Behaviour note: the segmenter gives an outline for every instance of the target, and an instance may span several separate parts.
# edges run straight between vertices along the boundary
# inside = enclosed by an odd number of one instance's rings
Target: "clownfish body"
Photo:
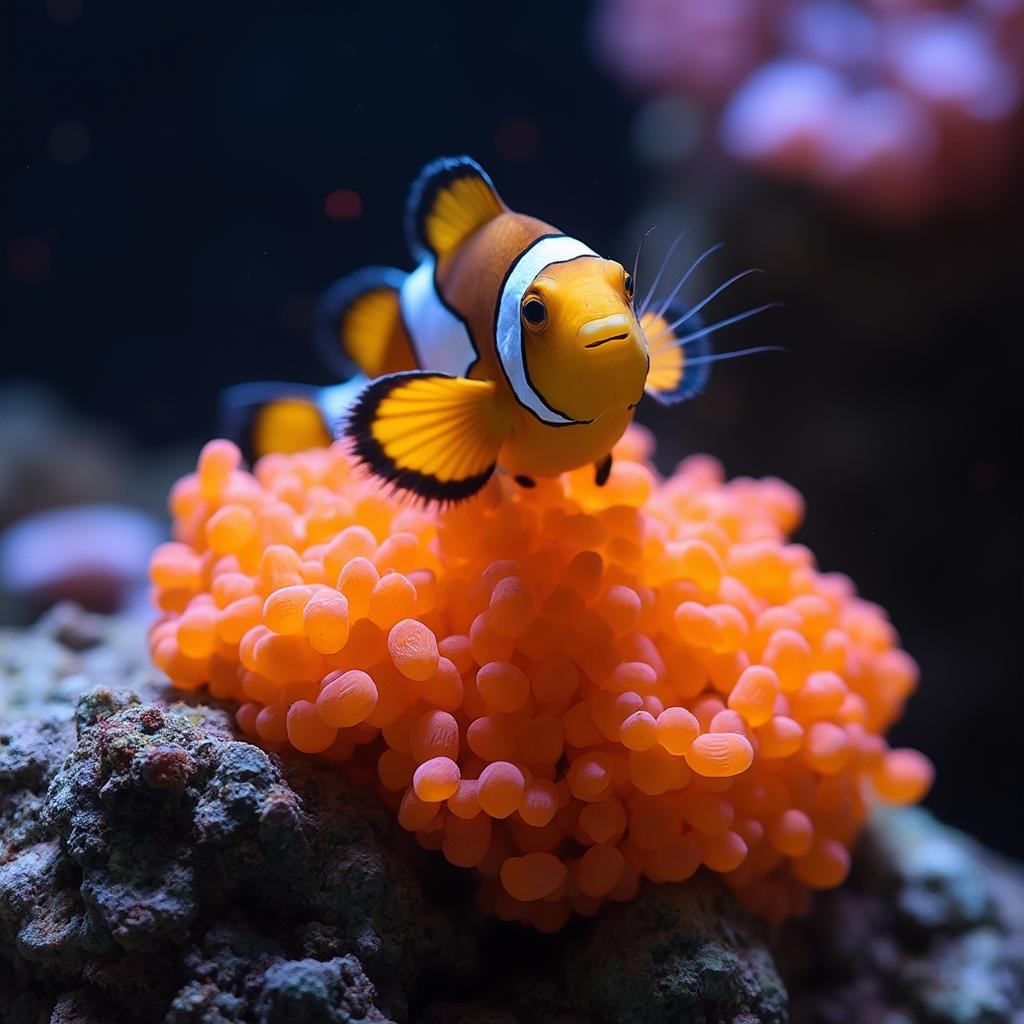
[[[612,449],[627,427],[644,392],[669,405],[692,396],[704,386],[709,358],[705,332],[689,335],[701,345],[684,350],[669,303],[656,313],[637,316],[632,275],[618,262],[607,259],[543,221],[507,209],[485,172],[469,157],[437,160],[423,171],[410,193],[407,228],[418,267],[408,274],[388,268],[368,268],[338,282],[324,297],[317,334],[323,351],[352,378],[344,384],[314,392],[284,394],[266,403],[258,390],[234,396],[235,404],[257,410],[253,448],[287,450],[324,442],[324,423],[351,442],[356,456],[374,475],[425,500],[459,501],[480,490],[499,466],[523,484],[593,463],[599,483],[608,476]]]

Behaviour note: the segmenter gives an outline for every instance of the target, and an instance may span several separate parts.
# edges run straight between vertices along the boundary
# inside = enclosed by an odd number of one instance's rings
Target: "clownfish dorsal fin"
[[[492,475],[509,427],[496,399],[496,387],[493,382],[418,371],[391,374],[368,383],[353,404],[342,433],[350,439],[356,458],[379,478],[426,501],[449,503],[465,499],[480,490]]]
[[[428,252],[438,259],[450,252],[480,227],[507,210],[486,173],[475,160],[467,156],[440,158],[427,165],[412,186],[407,209],[407,233],[414,256],[421,260]]]
[[[660,313],[648,312],[640,320],[641,327],[648,341],[649,369],[644,391],[660,404],[672,405],[694,397],[705,388],[709,374],[709,367],[702,357],[708,356],[712,350],[707,335],[695,337],[693,342],[685,345],[681,343],[680,336],[671,325],[685,315],[686,310],[674,303]],[[695,314],[688,318],[690,330],[700,323]]]

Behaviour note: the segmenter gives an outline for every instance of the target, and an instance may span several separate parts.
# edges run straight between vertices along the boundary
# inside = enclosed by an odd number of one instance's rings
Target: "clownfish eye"
[[[534,330],[541,330],[546,325],[547,319],[547,311],[543,302],[535,296],[531,296],[526,299],[522,306],[522,315],[524,320],[529,327]]]
[[[628,272],[624,271],[624,278],[623,283],[625,292],[628,298],[632,300],[635,288],[633,276]]]

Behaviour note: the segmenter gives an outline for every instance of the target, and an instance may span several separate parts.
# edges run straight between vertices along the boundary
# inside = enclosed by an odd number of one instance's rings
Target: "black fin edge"
[[[692,357],[709,355],[714,351],[709,336],[703,336],[684,348],[683,376],[677,388],[671,392],[646,392],[654,401],[663,406],[671,406],[693,398],[700,394],[706,386],[710,375],[710,364],[702,364],[689,369],[687,361]],[[681,304],[671,303],[666,309],[663,317],[666,323],[671,323],[686,315],[689,307]],[[702,322],[699,314],[694,314],[687,322],[687,332],[701,329]]]
[[[411,187],[406,209],[405,226],[407,242],[414,259],[421,260],[433,253],[426,241],[425,223],[426,217],[433,204],[438,192],[454,181],[467,176],[482,178],[497,196],[497,192],[490,177],[477,161],[467,155],[453,157],[441,157],[427,164],[420,172]]]
[[[315,347],[328,368],[338,376],[339,381],[344,381],[362,371],[347,355],[342,346],[340,335],[343,320],[349,308],[360,298],[370,292],[378,290],[399,291],[407,276],[404,271],[384,266],[368,266],[335,281],[322,295],[317,303],[313,320],[313,339]]]
[[[289,399],[305,401],[319,409],[318,396],[321,389],[317,386],[277,382],[254,382],[235,385],[222,390],[218,398],[218,434],[235,442],[242,452],[244,458],[250,466],[259,458],[253,443],[253,432],[258,413],[267,406],[275,402]],[[333,433],[325,422],[325,431],[329,436]]]
[[[341,431],[351,444],[353,453],[358,460],[375,475],[399,489],[408,492],[425,501],[443,504],[453,504],[471,497],[486,485],[496,469],[496,461],[483,473],[458,481],[442,481],[430,475],[399,467],[384,451],[382,446],[372,435],[371,427],[379,405],[390,392],[409,379],[439,378],[456,379],[450,374],[404,371],[375,378],[360,393],[349,412]]]

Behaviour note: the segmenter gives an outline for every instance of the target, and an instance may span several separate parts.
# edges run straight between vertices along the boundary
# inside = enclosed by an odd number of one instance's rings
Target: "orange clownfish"
[[[408,235],[419,266],[409,274],[389,268],[367,268],[334,284],[321,306],[318,337],[329,358],[357,374],[333,388],[272,395],[273,385],[251,385],[233,395],[234,405],[259,410],[251,426],[254,449],[290,450],[323,440],[324,426],[349,439],[356,457],[376,476],[425,500],[457,502],[480,490],[499,466],[525,487],[542,478],[593,463],[598,484],[608,477],[612,446],[620,439],[644,393],[668,405],[694,396],[705,384],[710,360],[707,335],[739,317],[680,336],[676,330],[731,281],[686,313],[667,302],[655,312],[637,311],[632,273],[543,221],[509,210],[480,166],[468,157],[438,159],[426,167],[412,188],[407,215]]]

